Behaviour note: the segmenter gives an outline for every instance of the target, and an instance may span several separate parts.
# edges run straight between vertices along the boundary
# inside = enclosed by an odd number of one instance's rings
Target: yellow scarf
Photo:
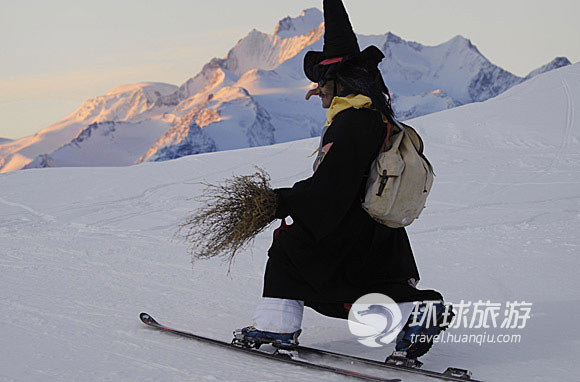
[[[356,109],[364,108],[372,106],[372,100],[368,97],[364,95],[360,94],[356,95],[352,94],[345,97],[334,97],[330,106],[326,113],[326,117],[327,119],[324,126],[319,146],[310,156],[311,157],[317,153],[320,150],[325,130],[325,128],[331,124],[335,116],[339,113],[343,111],[352,107]]]
[[[330,125],[337,114],[349,108],[353,107],[357,109],[368,107],[372,106],[372,101],[369,97],[360,94],[356,95],[351,94],[345,97],[334,97],[330,106],[326,113],[327,120],[324,126]]]

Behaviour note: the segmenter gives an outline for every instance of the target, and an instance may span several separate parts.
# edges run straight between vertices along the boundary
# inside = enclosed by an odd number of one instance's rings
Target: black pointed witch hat
[[[360,65],[372,68],[376,68],[378,64],[384,57],[383,53],[375,46],[370,46],[361,53],[356,36],[352,28],[347,12],[341,0],[323,0],[325,28],[323,51],[311,51],[307,52],[304,58],[304,71],[307,78],[314,82],[319,82],[323,79],[330,79],[332,72],[336,71],[338,65],[332,65],[354,60],[358,61]]]

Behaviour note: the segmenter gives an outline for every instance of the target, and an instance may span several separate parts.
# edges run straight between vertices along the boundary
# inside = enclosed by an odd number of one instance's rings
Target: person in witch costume
[[[314,173],[310,178],[295,183],[293,187],[276,189],[278,206],[275,217],[281,219],[291,216],[293,223],[287,227],[285,220],[275,233],[275,238],[269,250],[264,280],[263,298],[254,315],[254,325],[236,330],[234,340],[259,347],[262,343],[272,343],[280,347],[292,347],[296,345],[302,322],[304,306],[308,306],[326,316],[347,319],[351,304],[362,296],[371,293],[382,293],[397,302],[403,314],[410,314],[418,301],[436,301],[436,315],[439,319],[445,307],[441,294],[433,290],[420,290],[416,288],[419,275],[405,228],[390,228],[372,219],[362,207],[361,199],[364,194],[368,171],[387,136],[387,125],[394,122],[389,93],[377,66],[384,56],[376,46],[370,46],[361,52],[344,6],[341,0],[323,0],[325,26],[323,52],[310,51],[304,57],[304,70],[308,79],[318,85],[305,96],[307,100],[315,94],[321,98],[323,108],[327,109],[327,121],[323,128],[317,157],[313,165]],[[425,353],[432,345],[412,341],[411,335],[424,332],[425,327],[405,325],[396,344],[396,351],[406,351],[407,357],[415,358]],[[445,326],[434,325],[428,334],[438,334]]]

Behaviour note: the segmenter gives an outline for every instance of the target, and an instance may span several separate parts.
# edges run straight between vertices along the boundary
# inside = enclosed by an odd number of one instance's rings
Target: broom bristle
[[[193,260],[220,257],[231,264],[237,252],[252,242],[256,235],[263,231],[274,219],[274,215],[276,210],[277,198],[270,186],[270,177],[264,170],[257,168],[257,172],[251,175],[243,176],[234,176],[230,179],[226,179],[222,185],[215,185],[204,183],[206,187],[201,196],[202,206],[197,210],[180,225],[179,230],[185,240],[191,243],[190,252]]]

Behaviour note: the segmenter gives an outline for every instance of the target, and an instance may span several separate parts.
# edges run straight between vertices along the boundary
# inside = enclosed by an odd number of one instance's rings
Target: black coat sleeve
[[[359,195],[361,184],[380,145],[381,130],[373,122],[374,112],[363,109],[349,109],[337,115],[325,134],[323,146],[332,143],[320,165],[312,177],[296,183],[292,188],[282,188],[276,190],[283,210],[287,213],[300,225],[314,237],[315,241],[319,241],[334,231],[339,225],[355,202],[360,203]]]

